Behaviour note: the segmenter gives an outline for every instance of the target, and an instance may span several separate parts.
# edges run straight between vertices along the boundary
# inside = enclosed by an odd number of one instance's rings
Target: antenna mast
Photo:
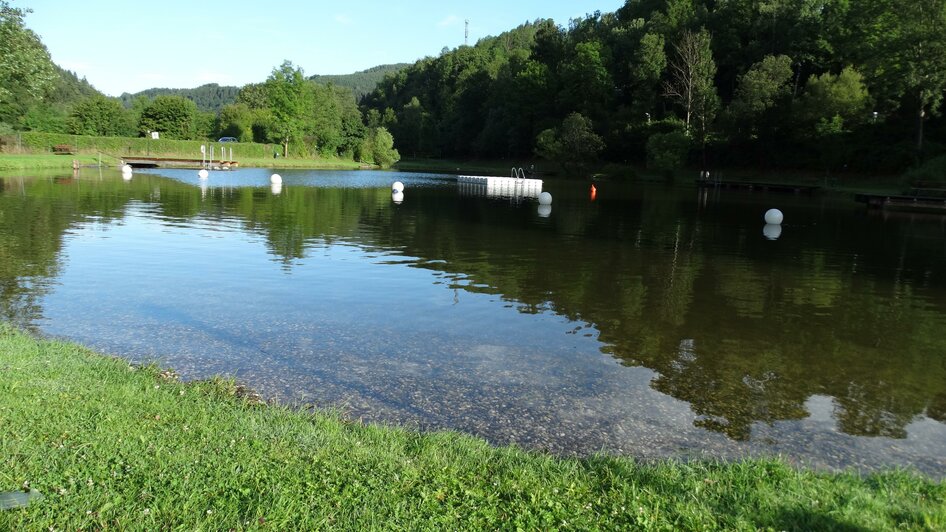
[[[465,26],[464,45],[468,47],[469,29],[469,19],[465,19]]]

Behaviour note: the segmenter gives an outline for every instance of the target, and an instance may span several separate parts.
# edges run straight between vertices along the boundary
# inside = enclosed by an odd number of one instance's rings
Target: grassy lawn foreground
[[[296,412],[279,406],[255,405],[238,397],[232,384],[222,380],[182,383],[164,378],[157,367],[139,368],[72,344],[35,339],[0,322],[0,492],[33,487],[46,497],[24,509],[0,511],[0,530],[79,529],[265,529],[378,528],[417,529],[774,529],[946,529],[946,486],[909,472],[895,471],[867,476],[802,472],[776,460],[729,463],[640,463],[623,458],[560,459],[506,447],[498,448],[474,438],[453,433],[421,434],[404,430],[348,423],[330,414]]]

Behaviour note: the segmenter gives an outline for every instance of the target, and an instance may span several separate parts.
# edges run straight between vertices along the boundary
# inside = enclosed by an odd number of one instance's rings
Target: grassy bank
[[[106,137],[37,132],[29,131],[0,137],[4,153],[52,154],[57,147],[66,147],[72,153],[80,155],[94,155],[101,153],[118,158],[126,156],[156,156],[201,159],[200,147],[204,144],[208,157],[212,145],[218,158],[222,149],[232,150],[236,160],[247,158],[271,158],[274,150],[282,150],[279,146],[272,144],[244,143],[220,143],[203,140],[187,140],[155,139],[136,137]]]
[[[270,156],[261,158],[242,158],[238,159],[240,167],[271,168],[296,168],[319,169],[341,169],[345,170],[364,169],[374,169],[375,167],[349,160],[337,159],[302,159],[286,158],[280,157],[275,159]]]
[[[86,166],[97,165],[99,161],[98,156],[86,155],[77,155],[73,156],[67,155],[29,154],[18,155],[4,154],[0,154],[0,171],[19,170],[50,169],[71,169],[74,160],[78,160],[80,165]],[[102,158],[102,165],[115,165],[114,160],[107,158]]]
[[[31,486],[46,498],[23,509],[0,511],[0,530],[129,528],[148,530],[176,528],[214,530],[239,529],[395,528],[402,529],[772,529],[946,529],[946,486],[912,474],[894,471],[866,477],[798,471],[778,461],[748,461],[728,464],[668,462],[644,465],[625,458],[562,459],[491,446],[482,441],[453,433],[421,434],[398,429],[352,424],[328,414],[310,414],[246,402],[225,380],[184,384],[164,378],[157,368],[136,368],[71,344],[34,339],[0,323],[0,492]]]
[[[0,156],[0,170],[27,170],[45,168],[71,168],[73,159],[78,159],[82,165],[97,164],[100,156],[104,165],[116,166],[121,157],[144,156],[197,159],[201,158],[200,146],[204,145],[209,157],[210,145],[214,148],[218,160],[223,149],[244,167],[314,168],[319,169],[359,169],[367,166],[353,161],[335,158],[305,157],[273,158],[273,151],[281,151],[281,147],[271,144],[243,143],[215,143],[206,141],[158,140],[143,138],[115,137],[101,137],[31,132],[23,132],[10,136],[0,137],[0,145],[4,149]],[[56,155],[52,153],[57,146],[68,148],[71,153],[64,155]]]
[[[5,154],[0,154],[0,171],[24,171],[46,169],[71,169],[73,160],[78,160],[81,166],[97,166],[100,158],[96,155]],[[309,159],[277,158],[243,158],[237,160],[242,168],[297,168],[320,169],[342,169],[346,170],[361,169],[374,169],[374,167],[343,159]],[[103,156],[101,162],[103,166],[118,167],[120,160],[107,156]]]

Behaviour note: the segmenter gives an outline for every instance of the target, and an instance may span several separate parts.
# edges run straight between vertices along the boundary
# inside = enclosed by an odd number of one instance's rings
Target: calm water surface
[[[189,378],[231,374],[268,396],[292,403],[338,408],[353,418],[431,429],[448,428],[567,455],[603,451],[645,458],[779,454],[792,462],[820,468],[910,466],[942,478],[946,469],[946,217],[870,213],[846,196],[801,196],[723,191],[702,193],[690,186],[598,184],[597,201],[590,201],[586,183],[546,182],[555,199],[550,215],[541,217],[535,201],[484,197],[459,188],[451,176],[405,173],[284,171],[281,190],[270,188],[267,169],[214,173],[202,184],[193,170],[139,172],[127,183],[117,173],[83,169],[81,175],[0,175],[0,312],[4,320],[136,360],[157,360]],[[775,205],[787,218],[777,241],[763,236],[762,213]],[[389,186],[396,179],[407,185],[403,204],[393,203]]]

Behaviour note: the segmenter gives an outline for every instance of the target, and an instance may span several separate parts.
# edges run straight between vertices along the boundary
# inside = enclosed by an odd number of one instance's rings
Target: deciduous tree
[[[685,31],[675,46],[675,55],[670,63],[670,79],[664,84],[664,95],[679,105],[684,111],[685,132],[691,135],[691,124],[694,119],[699,123],[699,127],[704,131],[718,105],[718,98],[714,84],[716,66],[712,55],[710,34],[702,29],[699,33]]]
[[[867,74],[877,87],[879,99],[890,108],[897,108],[904,100],[912,109],[915,121],[915,144],[918,158],[922,152],[924,140],[924,126],[929,114],[938,112],[946,90],[946,32],[946,0],[863,0],[860,10],[852,11],[855,17],[852,23],[859,28],[860,45],[858,51]]]
[[[56,74],[47,50],[36,35],[24,26],[23,18],[32,10],[11,7],[7,0],[0,0],[0,121],[15,119],[17,114],[25,111],[31,101],[40,100],[55,78]]]
[[[180,96],[158,96],[143,109],[138,126],[139,133],[143,135],[156,131],[164,137],[172,139],[195,139],[195,119],[197,108],[195,103]]]
[[[100,96],[96,96],[79,102],[73,109],[68,121],[69,132],[74,134],[104,136],[119,136],[133,134],[134,130],[130,114],[117,100]]]
[[[290,141],[301,139],[303,135],[305,118],[309,115],[311,98],[311,86],[305,78],[301,69],[294,67],[291,61],[284,61],[279,67],[274,69],[265,84],[267,103],[272,112],[273,122],[273,131],[283,146],[283,155],[288,157]]]
[[[559,163],[569,173],[579,172],[585,164],[595,159],[605,146],[602,138],[593,131],[592,121],[578,113],[570,113],[558,128],[543,130],[538,136],[536,142],[536,155]]]
[[[798,115],[807,131],[813,132],[812,124],[822,122],[834,122],[849,126],[865,122],[870,114],[869,107],[871,100],[861,75],[853,67],[847,66],[837,75],[826,73],[819,76],[812,75],[807,82],[804,92],[798,103]]]

